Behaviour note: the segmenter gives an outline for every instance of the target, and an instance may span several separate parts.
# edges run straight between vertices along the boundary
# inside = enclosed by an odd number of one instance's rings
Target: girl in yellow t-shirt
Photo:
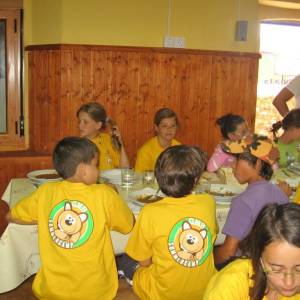
[[[293,203],[281,204],[268,204],[259,214],[251,231],[247,237],[241,242],[240,246],[243,255],[243,259],[238,259],[228,265],[218,273],[210,280],[203,298],[205,300],[284,300],[282,299],[296,300],[300,299],[300,207],[298,204]]]
[[[130,164],[118,127],[114,125],[112,126],[111,135],[100,131],[105,128],[107,123],[110,123],[105,110],[103,106],[96,102],[90,102],[82,105],[77,112],[78,124],[79,129],[81,137],[85,137],[89,139],[95,143],[99,150],[99,169],[102,170],[117,168],[128,168]]]
[[[157,159],[161,152],[171,146],[177,145],[181,144],[175,138],[179,124],[178,118],[175,112],[168,108],[162,108],[157,111],[154,117],[154,128],[157,135],[151,138],[147,141],[138,149],[136,161],[135,166],[135,171],[142,172],[142,171],[151,170],[153,171]]]

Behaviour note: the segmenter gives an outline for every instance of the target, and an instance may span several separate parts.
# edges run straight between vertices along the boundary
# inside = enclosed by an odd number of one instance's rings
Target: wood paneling
[[[34,153],[26,151],[21,152],[1,153],[0,156],[0,198],[5,190],[12,177],[13,178],[19,178],[26,177],[26,175],[29,171],[34,170],[52,168],[52,157],[47,155],[42,155],[38,153]]]
[[[78,135],[77,127],[76,112],[82,103],[90,101],[99,101],[105,106],[110,116],[117,121],[126,143],[128,152],[133,163],[136,149],[153,134],[153,117],[157,109],[167,105],[178,113],[181,125],[177,136],[180,142],[197,145],[211,153],[220,138],[219,130],[214,124],[217,117],[229,112],[243,115],[248,121],[251,128],[254,128],[258,64],[259,54],[176,49],[100,46],[59,45],[27,46],[29,65],[29,92],[30,144],[32,150],[51,153],[56,142],[65,135]]]

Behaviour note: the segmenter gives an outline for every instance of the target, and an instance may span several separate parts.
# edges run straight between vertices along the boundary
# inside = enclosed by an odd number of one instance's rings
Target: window
[[[23,134],[23,117],[22,92],[22,80],[21,76],[22,72],[22,59],[21,32],[22,26],[21,9],[9,9],[1,10],[0,8],[0,151],[22,149],[25,145]]]

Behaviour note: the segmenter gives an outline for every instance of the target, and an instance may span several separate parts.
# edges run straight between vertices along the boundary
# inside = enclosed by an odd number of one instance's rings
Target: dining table
[[[9,223],[3,234],[0,238],[0,294],[14,289],[29,277],[37,272],[40,266],[40,260],[38,244],[38,229],[37,225],[21,225],[13,223]],[[16,203],[26,196],[33,192],[36,188],[28,178],[13,178],[9,183],[1,199],[8,203],[9,207],[13,207]],[[219,245],[223,243],[225,237],[222,233],[222,229],[225,223],[230,206],[230,202],[216,202],[216,217],[219,229],[215,245]],[[136,217],[138,216],[141,206],[135,204],[130,196],[131,193],[142,186],[134,186],[129,188],[125,188],[121,186],[117,186],[117,190],[121,196],[126,202]],[[111,231],[111,238],[115,255],[123,253],[130,234],[125,235],[118,232]],[[282,171],[279,176],[280,180],[290,179]],[[204,185],[210,181],[209,177]],[[297,181],[298,177],[292,179]]]

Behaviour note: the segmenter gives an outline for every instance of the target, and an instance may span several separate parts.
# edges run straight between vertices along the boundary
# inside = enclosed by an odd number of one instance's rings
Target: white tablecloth
[[[0,239],[0,293],[6,292],[15,288],[33,274],[36,273],[40,266],[40,261],[37,236],[37,225],[19,225],[10,223]],[[12,179],[1,199],[8,203],[10,207],[14,206],[20,199],[34,191],[34,187],[28,179]],[[123,253],[128,239],[129,235],[124,235],[117,232],[111,232],[112,240],[115,254]],[[229,210],[229,205],[217,205],[217,217],[220,233]],[[136,216],[141,208],[128,201],[128,194],[125,189],[120,189],[119,192],[127,202],[129,206]],[[218,234],[216,244],[221,244],[225,238],[222,234]]]

